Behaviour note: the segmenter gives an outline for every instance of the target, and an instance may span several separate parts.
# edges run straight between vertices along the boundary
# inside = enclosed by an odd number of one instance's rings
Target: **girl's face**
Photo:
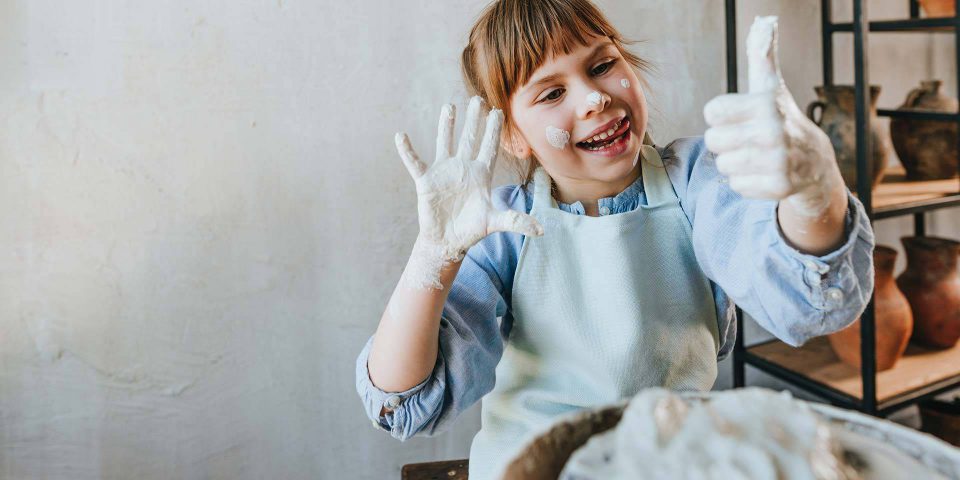
[[[529,81],[515,91],[510,100],[512,121],[521,138],[513,136],[511,150],[521,158],[533,153],[550,176],[558,182],[599,183],[619,183],[634,171],[648,120],[645,98],[634,69],[621,55],[608,37],[592,37],[586,46],[580,45],[569,54],[551,57],[532,74]],[[601,131],[608,138],[599,140],[592,146],[585,143]],[[609,142],[612,137],[617,139],[612,145],[599,149],[595,145]],[[608,136],[611,127],[615,132]]]

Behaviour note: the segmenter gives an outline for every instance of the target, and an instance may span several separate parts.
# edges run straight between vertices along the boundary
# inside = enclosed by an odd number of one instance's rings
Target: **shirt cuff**
[[[396,438],[403,439],[411,435],[400,425],[408,422],[398,421],[398,416],[404,416],[404,409],[400,409],[407,400],[421,392],[433,376],[433,373],[417,385],[401,392],[387,392],[374,385],[370,377],[368,367],[369,352],[374,338],[371,337],[357,359],[356,366],[356,384],[357,392],[363,400],[367,413],[374,428],[387,432]],[[383,416],[379,414],[385,407],[387,411]]]
[[[820,325],[807,333],[806,338],[825,334],[841,329],[853,322],[861,314],[873,291],[874,271],[872,260],[875,239],[869,219],[861,202],[847,190],[848,207],[845,219],[845,241],[838,249],[821,256],[805,254],[791,247],[787,242],[777,222],[780,239],[777,247],[783,254],[797,263],[802,271],[803,282],[808,289],[808,302],[822,314]]]

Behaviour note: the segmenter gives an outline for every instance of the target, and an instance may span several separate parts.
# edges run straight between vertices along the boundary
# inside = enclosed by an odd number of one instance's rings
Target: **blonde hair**
[[[633,42],[625,39],[589,0],[497,0],[484,9],[470,33],[468,43],[461,55],[461,70],[468,93],[482,97],[491,108],[501,109],[507,118],[502,132],[508,136],[516,133],[509,106],[512,94],[529,80],[532,74],[551,56],[571,53],[578,45],[587,45],[589,36],[608,37],[626,61],[638,71],[650,71],[650,64],[627,50],[624,46]],[[529,182],[538,163],[535,158],[522,159],[514,165],[523,185]]]

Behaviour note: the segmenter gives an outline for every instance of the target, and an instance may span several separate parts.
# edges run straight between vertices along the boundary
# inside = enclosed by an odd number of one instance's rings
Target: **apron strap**
[[[552,181],[548,173],[544,170],[542,166],[538,166],[534,173],[534,201],[531,211],[550,208],[558,209],[558,205],[551,192],[552,188]]]
[[[657,205],[674,201],[678,198],[668,177],[661,157],[658,151],[654,146],[645,143],[641,148],[640,155],[641,159],[641,175],[647,199],[647,205]]]

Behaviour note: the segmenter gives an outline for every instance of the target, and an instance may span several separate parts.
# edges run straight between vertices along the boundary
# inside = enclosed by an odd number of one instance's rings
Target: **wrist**
[[[816,216],[810,216],[809,202],[805,205],[803,197],[789,198],[780,203],[777,209],[777,219],[782,233],[788,245],[804,253],[818,256],[826,254],[834,250],[843,243],[846,233],[845,229],[848,206],[848,194],[841,181],[834,190],[825,192],[827,200],[820,199],[815,201],[823,205],[821,213]]]
[[[836,162],[831,157],[821,160],[827,163],[819,168],[823,173],[805,181],[806,185],[785,199],[784,204],[794,212],[797,217],[812,219],[820,218],[832,211],[831,207],[837,199],[845,195],[844,185]]]
[[[437,261],[441,261],[445,263],[460,263],[466,255],[466,250],[453,247],[441,241],[424,234],[420,232],[415,240],[414,249],[424,255],[433,258]]]
[[[451,266],[457,269],[465,254],[460,251],[445,246],[425,236],[419,235],[415,241],[411,255],[403,274],[402,282],[409,287],[419,289],[426,289],[441,290],[445,287],[443,281],[445,277],[444,272],[448,271]]]

